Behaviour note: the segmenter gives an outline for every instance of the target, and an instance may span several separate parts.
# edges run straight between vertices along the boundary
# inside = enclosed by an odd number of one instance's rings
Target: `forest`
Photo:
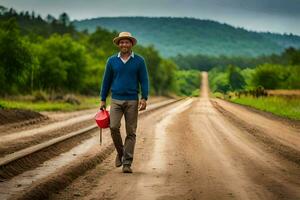
[[[99,27],[92,33],[85,31],[77,31],[74,27],[67,13],[62,13],[57,19],[50,14],[44,19],[38,14],[26,12],[16,12],[13,8],[7,9],[1,5],[0,10],[0,83],[1,87],[0,91],[0,95],[4,96],[33,94],[37,92],[42,92],[46,94],[71,93],[87,95],[98,95],[99,93],[106,62],[108,57],[118,52],[117,47],[113,45],[112,41],[118,34],[116,31],[112,31]],[[137,45],[133,50],[144,57],[147,65],[150,82],[151,95],[167,95],[171,94],[182,95],[190,95],[199,88],[199,71],[195,74],[180,70],[173,60],[162,57],[157,49],[150,45],[148,46]]]
[[[180,54],[184,56],[191,55],[195,56],[200,55],[212,56],[217,57],[222,55],[232,57],[232,56],[253,57],[282,53],[285,49],[291,47],[300,48],[300,37],[293,34],[282,34],[266,32],[260,32],[250,31],[243,28],[232,26],[228,24],[210,20],[182,17],[100,17],[87,20],[74,21],[75,28],[81,31],[86,30],[90,32],[95,31],[96,27],[100,26],[112,31],[117,30],[117,31],[128,30],[134,33],[139,38],[141,43],[146,45],[153,44],[163,57],[174,57]]]

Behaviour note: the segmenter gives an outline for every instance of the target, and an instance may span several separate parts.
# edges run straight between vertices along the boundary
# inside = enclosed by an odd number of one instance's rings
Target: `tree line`
[[[115,31],[109,31],[98,26],[94,33],[89,33],[85,30],[80,32],[75,30],[66,13],[62,13],[58,19],[50,15],[43,19],[34,13],[24,12],[17,13],[14,9],[7,9],[0,5],[0,83],[1,87],[0,91],[0,95],[30,94],[35,91],[44,91],[48,93],[77,93],[89,95],[98,95],[100,88],[107,58],[118,51],[117,47],[112,44],[112,39],[119,34]],[[184,72],[178,71],[178,67],[172,60],[162,58],[157,50],[152,46],[146,46],[137,45],[133,50],[144,57],[146,61],[148,69],[152,95],[163,95],[173,93],[181,95],[189,95],[187,91],[182,93],[180,88],[182,85],[178,79]],[[192,86],[191,92],[199,86]]]
[[[300,50],[289,48],[284,52],[280,55],[274,55],[268,58],[273,58],[271,59],[251,68],[250,67],[246,68],[234,65],[230,65],[227,67],[216,67],[209,71],[209,76],[210,86],[212,91],[226,93],[230,91],[256,90],[257,88],[264,89],[300,89]]]
[[[174,62],[176,62],[180,69],[194,69],[202,71],[208,71],[215,67],[222,68],[226,68],[230,65],[239,66],[239,68],[254,68],[265,63],[273,64],[288,65],[294,65],[299,63],[300,57],[300,49],[292,48],[294,47],[290,47],[286,49],[280,54],[276,54],[266,55],[256,57],[236,56],[227,56],[223,55],[217,56],[208,56],[203,54],[195,55],[182,55],[180,54],[176,56],[171,58]]]

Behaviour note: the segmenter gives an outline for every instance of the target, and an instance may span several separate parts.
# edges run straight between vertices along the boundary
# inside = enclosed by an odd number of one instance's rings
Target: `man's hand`
[[[101,101],[100,106],[100,110],[106,110],[106,101]]]
[[[139,111],[145,110],[147,105],[147,104],[145,99],[141,99],[139,103]]]

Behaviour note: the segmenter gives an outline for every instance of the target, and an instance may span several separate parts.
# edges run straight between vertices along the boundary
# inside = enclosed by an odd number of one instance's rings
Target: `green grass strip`
[[[276,115],[286,117],[290,119],[300,120],[300,97],[283,97],[275,96],[273,97],[261,97],[257,98],[249,97],[234,98],[229,101],[233,101],[232,102],[253,107],[257,109],[265,111],[270,112]]]
[[[0,108],[13,109],[24,109],[36,111],[72,111],[86,109],[91,108],[95,108],[100,106],[100,98],[98,97],[86,97],[80,99],[81,104],[80,105],[72,104],[64,102],[50,102],[52,101],[44,102],[36,102],[26,101],[14,100],[0,99]]]

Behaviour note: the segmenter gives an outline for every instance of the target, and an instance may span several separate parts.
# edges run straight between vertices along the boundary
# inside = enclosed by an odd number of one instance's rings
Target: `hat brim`
[[[132,41],[133,46],[137,44],[137,40],[133,37],[125,36],[120,36],[122,37],[117,37],[113,39],[113,43],[118,46],[120,40],[124,39],[128,39]]]

